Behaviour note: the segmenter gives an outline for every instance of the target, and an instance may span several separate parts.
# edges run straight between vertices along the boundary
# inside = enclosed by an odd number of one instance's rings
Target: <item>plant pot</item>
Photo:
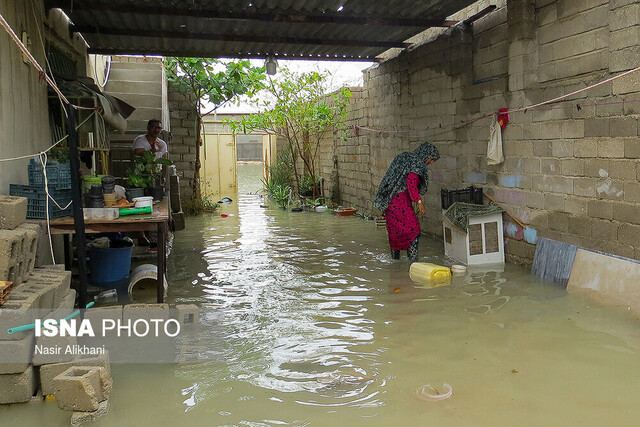
[[[133,187],[131,188],[127,188],[126,191],[126,196],[127,200],[131,201],[134,199],[132,198],[143,197],[145,194],[145,189],[143,188],[137,187]]]
[[[155,200],[161,201],[163,200],[164,192],[164,187],[160,185],[157,185],[153,187],[146,187],[144,190],[144,195],[148,196],[152,196],[154,201]]]
[[[339,215],[342,216],[348,216],[355,215],[356,211],[357,213],[356,209],[350,208],[344,208],[342,209],[336,209],[334,212]]]

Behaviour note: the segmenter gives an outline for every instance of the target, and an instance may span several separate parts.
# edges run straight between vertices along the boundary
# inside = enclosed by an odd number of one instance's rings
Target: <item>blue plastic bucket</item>
[[[95,285],[99,286],[103,284],[113,284],[113,282],[118,282],[128,280],[131,263],[132,246],[127,247],[111,248],[99,248],[91,247],[90,254],[91,280]]]

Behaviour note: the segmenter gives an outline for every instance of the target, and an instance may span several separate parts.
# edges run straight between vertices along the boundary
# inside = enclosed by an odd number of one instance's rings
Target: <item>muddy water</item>
[[[169,303],[198,303],[204,328],[194,344],[208,357],[204,363],[181,365],[112,365],[114,384],[111,413],[96,425],[350,425],[634,425],[640,414],[640,385],[635,379],[640,367],[639,320],[623,308],[605,307],[530,276],[526,270],[508,264],[503,270],[475,270],[454,278],[448,286],[432,287],[430,283],[414,283],[408,277],[409,261],[389,259],[385,231],[358,217],[338,217],[329,213],[290,213],[274,207],[262,208],[263,199],[256,194],[259,166],[240,166],[240,195],[222,209],[229,217],[208,215],[188,219],[187,230],[177,233],[169,266]],[[68,425],[69,417],[52,404],[20,405],[0,409],[0,420],[25,425]],[[424,238],[420,249],[421,261],[447,264],[440,241]],[[430,401],[427,395],[445,392],[450,384],[453,396],[442,401]]]

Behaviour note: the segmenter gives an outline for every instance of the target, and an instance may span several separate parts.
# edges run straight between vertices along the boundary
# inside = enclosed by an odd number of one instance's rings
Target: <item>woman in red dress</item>
[[[417,203],[420,216],[424,216],[426,210],[420,195],[426,193],[428,181],[427,165],[431,164],[440,157],[437,148],[426,141],[413,152],[404,152],[395,157],[380,184],[373,206],[385,213],[386,223],[392,258],[399,259],[400,250],[407,250],[409,260],[414,260],[418,259],[418,246],[420,234],[420,225],[412,203]]]

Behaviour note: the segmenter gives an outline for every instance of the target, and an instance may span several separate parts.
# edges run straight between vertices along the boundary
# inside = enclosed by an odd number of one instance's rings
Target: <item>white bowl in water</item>
[[[466,266],[462,265],[452,265],[451,268],[452,273],[462,274],[466,272],[467,268]]]

